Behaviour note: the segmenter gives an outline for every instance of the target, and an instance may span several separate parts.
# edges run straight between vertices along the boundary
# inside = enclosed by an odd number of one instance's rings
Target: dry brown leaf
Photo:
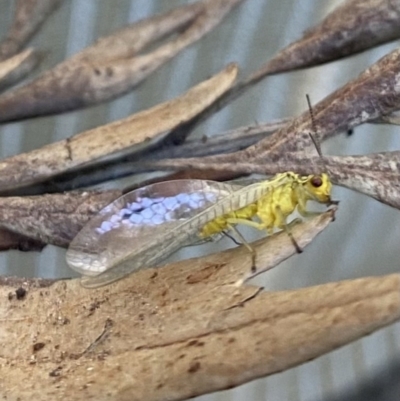
[[[0,60],[4,60],[17,54],[32,38],[46,20],[49,15],[59,7],[63,0],[31,0],[27,1],[23,0],[16,0],[14,20],[6,36],[0,43]]]
[[[219,24],[228,13],[244,0],[201,0],[196,3],[183,6],[167,14],[134,24],[107,38],[104,38],[94,45],[46,72],[30,83],[7,93],[0,97],[0,121],[4,122],[64,112],[85,107],[109,100],[128,92],[161,66],[187,47],[201,38]],[[182,29],[189,24],[188,28],[167,43],[161,45],[150,53],[141,55],[137,53],[142,47]],[[137,44],[131,39],[141,37]]]
[[[400,38],[400,32],[398,28],[400,23],[400,0],[348,0],[341,4],[316,26],[306,31],[302,38],[294,42],[285,48],[252,75],[249,81],[257,81],[264,76],[309,67],[336,60],[377,46]]]
[[[387,115],[400,109],[400,49],[396,49],[379,60],[356,78],[334,92],[312,107],[319,142],[364,123],[374,120],[383,115]],[[255,155],[259,155],[281,151],[294,151],[307,149],[314,146],[310,140],[309,133],[314,131],[309,111],[307,109],[304,113],[276,133],[243,152],[250,157]]]
[[[381,202],[396,208],[400,210],[400,151],[395,151],[391,152],[377,153],[363,156],[347,156],[341,157],[337,156],[331,157],[329,163],[333,168],[329,168],[333,181],[340,185],[367,195]]]
[[[218,135],[189,140],[180,144],[172,143],[166,137],[161,145],[146,152],[145,160],[159,160],[164,158],[189,157],[201,157],[214,154],[227,153],[247,148],[262,139],[270,135],[278,129],[284,126],[291,119],[281,119],[262,124],[256,124],[231,130]],[[118,156],[111,160],[101,161],[89,167],[82,167],[78,175],[74,172],[58,175],[56,180],[45,182],[39,186],[34,186],[35,193],[68,191],[76,188],[86,187],[132,175],[132,171],[136,174],[148,171],[142,160],[144,156],[138,157],[137,153]],[[191,168],[180,172],[153,178],[149,180],[142,180],[137,184],[143,186],[151,182],[155,182],[186,178],[192,178],[214,180],[228,180],[234,177],[233,172],[199,171]],[[23,188],[24,193],[29,192],[29,188]]]
[[[17,188],[40,182],[51,177],[71,170],[95,160],[130,148],[136,145],[147,144],[153,140],[158,140],[176,126],[190,119],[207,107],[233,84],[237,75],[237,67],[232,64],[218,74],[194,87],[179,97],[158,105],[150,109],[135,114],[130,117],[84,132],[66,140],[60,141],[37,150],[11,157],[0,162],[0,191]]]
[[[284,370],[312,359],[394,322],[400,318],[400,275],[395,275],[328,284],[301,290],[262,294],[259,288],[249,286],[235,287],[230,285],[249,270],[250,256],[240,248],[218,254],[172,264],[156,270],[141,271],[120,282],[98,290],[84,290],[77,280],[60,281],[51,285],[39,281],[3,280],[0,295],[4,300],[0,312],[4,342],[8,345],[2,348],[0,369],[2,392],[8,399],[32,397],[45,401],[54,399],[54,393],[63,398],[78,400],[84,399],[143,400],[179,400],[210,392],[233,387],[257,378]],[[260,261],[275,251],[278,242],[294,251],[291,242],[284,232],[257,244]],[[332,216],[328,213],[294,228],[294,234],[309,232],[311,237],[329,223]]]

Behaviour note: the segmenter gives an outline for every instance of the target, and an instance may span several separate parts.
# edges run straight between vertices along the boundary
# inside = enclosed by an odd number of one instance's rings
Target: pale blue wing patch
[[[184,222],[189,221],[200,212],[211,206],[216,202],[234,192],[239,187],[210,181],[196,180],[176,180],[176,181],[157,183],[133,191],[122,196],[100,211],[78,234],[71,243],[66,256],[68,264],[74,269],[85,275],[97,275],[128,257],[133,258],[147,249],[149,243],[159,243],[158,247],[161,249],[168,240],[169,233]]]
[[[142,197],[138,196],[134,202],[128,202],[119,210],[115,212],[115,207],[109,207],[101,212],[102,218],[101,224],[95,228],[96,232],[101,235],[113,230],[119,229],[123,226],[127,229],[132,227],[149,226],[155,226],[169,222],[183,220],[191,217],[195,211],[201,210],[218,200],[217,194],[210,192],[194,192],[192,193],[183,193],[173,196],[152,198],[151,196],[147,197]]]

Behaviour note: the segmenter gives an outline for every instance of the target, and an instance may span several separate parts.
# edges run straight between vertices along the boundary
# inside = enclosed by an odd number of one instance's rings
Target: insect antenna
[[[317,134],[316,124],[314,114],[311,103],[309,94],[306,94],[306,97],[310,115],[312,126],[312,128],[314,135],[310,132],[309,131],[309,135],[315,147],[320,158],[323,163],[323,167],[326,173],[328,173],[328,169],[324,158],[322,152],[321,148],[320,143],[316,138]],[[339,201],[337,201],[331,200],[331,204],[335,205],[339,204]]]
[[[306,94],[306,97],[310,115],[312,126],[313,131],[314,135],[310,133],[309,132],[310,137],[313,142],[318,154],[322,160],[323,158],[323,157],[320,145],[316,138],[317,134],[316,124],[314,115],[310,99],[310,95]]]

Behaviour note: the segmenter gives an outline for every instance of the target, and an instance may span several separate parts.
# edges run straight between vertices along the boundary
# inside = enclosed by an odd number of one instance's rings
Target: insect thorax
[[[259,184],[261,186],[265,185],[269,187],[269,191],[255,202],[245,207],[218,217],[205,224],[199,233],[200,237],[205,238],[221,233],[229,228],[229,220],[252,220],[255,215],[261,220],[260,228],[266,229],[270,233],[276,228],[283,228],[287,219],[298,207],[300,212],[305,211],[306,204],[308,200],[314,200],[321,203],[330,203],[331,183],[327,174],[302,176],[293,172],[286,172],[278,174],[270,180]]]

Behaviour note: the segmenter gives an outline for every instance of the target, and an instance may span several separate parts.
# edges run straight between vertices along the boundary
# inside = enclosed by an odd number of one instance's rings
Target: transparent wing
[[[138,255],[154,242],[159,243],[160,250],[165,242],[175,228],[218,201],[241,187],[211,181],[195,180],[176,180],[176,181],[157,183],[138,189],[126,194],[107,206],[88,222],[72,241],[66,255],[67,262],[71,268],[85,275],[97,275],[119,262],[131,256]],[[186,243],[182,243],[182,247],[188,244],[189,238],[186,238]]]

